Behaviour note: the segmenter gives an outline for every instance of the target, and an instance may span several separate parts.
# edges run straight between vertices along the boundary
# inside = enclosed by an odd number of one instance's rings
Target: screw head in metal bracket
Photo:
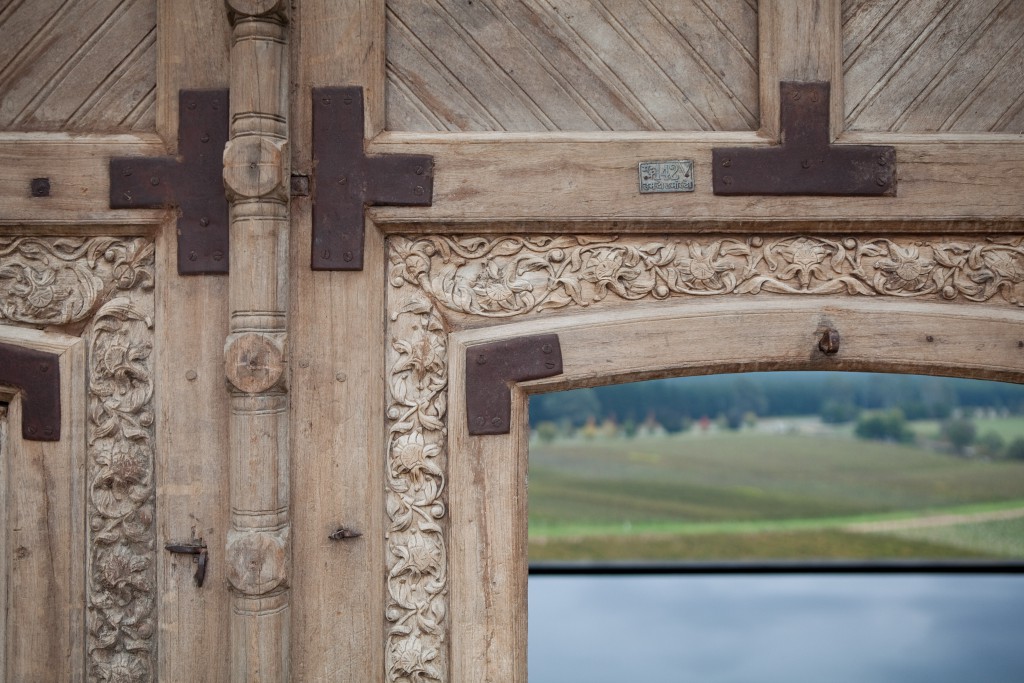
[[[820,351],[827,355],[833,355],[839,352],[840,338],[839,332],[831,328],[827,328],[824,332],[819,341],[818,347]]]

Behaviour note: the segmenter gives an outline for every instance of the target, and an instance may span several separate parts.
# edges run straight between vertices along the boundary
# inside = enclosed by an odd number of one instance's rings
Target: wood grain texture
[[[58,353],[61,375],[62,439],[56,442],[23,441],[19,427],[9,430],[7,440],[3,504],[8,525],[5,538],[6,622],[10,627],[5,633],[5,681],[84,680],[84,648],[86,543],[85,538],[86,385],[85,346],[79,338],[27,329],[6,327],[0,333],[3,342]],[[21,424],[21,401],[17,397],[10,403],[9,421],[16,426]]]
[[[1015,0],[973,0],[969,2],[946,2],[938,0],[843,0],[843,64],[846,81],[845,115],[848,127],[855,130],[999,132],[1024,133],[1024,4]]]
[[[452,0],[389,0],[387,11],[387,128],[394,130],[429,131],[753,130],[758,126],[757,4],[746,0],[645,0],[627,5],[607,0],[477,0],[469,3]]]
[[[292,485],[294,490],[293,533],[292,674],[294,681],[384,681],[385,606],[385,417],[384,338],[384,239],[374,225],[367,223],[363,272],[310,271],[311,220],[310,198],[297,197],[291,201],[289,320]],[[313,86],[360,85],[364,87],[366,137],[373,137],[384,127],[384,0],[302,0],[292,13],[295,88],[291,103],[293,169],[299,172],[312,172],[310,92]],[[360,532],[363,536],[341,541],[330,541],[327,536],[341,526]]]
[[[0,130],[146,131],[155,129],[157,37],[157,0],[92,0],[88,2],[60,2],[56,0],[12,0],[0,13]]]
[[[767,142],[749,133],[653,135],[597,134],[555,137],[548,135],[436,135],[388,133],[369,145],[370,152],[431,154],[435,157],[434,199],[432,207],[372,207],[370,214],[378,224],[410,224],[437,231],[436,223],[445,223],[444,231],[550,230],[550,224],[582,224],[605,230],[688,230],[687,225],[716,222],[726,229],[741,231],[762,222],[766,229],[786,229],[785,224],[858,224],[870,230],[870,220],[902,225],[901,229],[919,230],[928,220],[960,223],[995,221],[1019,228],[1024,211],[1024,146],[1020,138],[958,135],[948,137],[865,135],[842,137],[839,142],[896,144],[898,172],[897,196],[892,198],[774,197],[718,197],[711,193],[711,148],[717,146],[756,145]],[[643,160],[664,159],[694,159],[695,193],[644,195],[638,192],[637,164]]]
[[[122,211],[110,213],[145,215],[161,219],[156,246],[156,358],[157,416],[155,422],[157,445],[157,511],[158,539],[164,543],[202,535],[211,551],[204,587],[195,587],[193,558],[162,551],[158,555],[158,680],[223,682],[229,679],[230,604],[223,550],[229,525],[228,484],[228,440],[229,404],[225,395],[223,364],[224,339],[228,332],[228,283],[225,277],[181,277],[177,274],[175,222],[174,214],[160,211]],[[229,79],[229,39],[231,30],[223,3],[206,0],[159,0],[157,127],[166,147],[160,154],[173,153],[177,141],[178,91],[184,88],[227,88]]]

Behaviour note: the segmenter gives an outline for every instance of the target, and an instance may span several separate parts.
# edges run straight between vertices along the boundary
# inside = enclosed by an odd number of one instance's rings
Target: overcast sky
[[[805,681],[837,683],[1014,683],[1024,680],[1024,576],[957,576],[581,577],[535,577],[530,579],[529,683],[677,683],[799,683]]]

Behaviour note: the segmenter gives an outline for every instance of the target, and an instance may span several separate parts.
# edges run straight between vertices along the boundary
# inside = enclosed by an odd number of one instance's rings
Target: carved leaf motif
[[[767,239],[755,236],[744,240],[701,237],[651,242],[595,236],[470,238],[438,236],[393,239],[391,282],[396,287],[415,285],[445,309],[482,317],[508,317],[574,306],[587,306],[611,296],[623,300],[685,296],[734,295],[760,293],[877,295],[987,301],[998,294],[1014,305],[1024,305],[1024,251],[1021,238],[937,243],[922,241],[847,237],[840,239],[801,235]]]

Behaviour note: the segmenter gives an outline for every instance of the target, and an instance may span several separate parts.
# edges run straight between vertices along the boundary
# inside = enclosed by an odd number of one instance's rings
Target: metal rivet
[[[347,251],[343,253],[343,260],[346,262],[350,262],[353,260],[354,256],[353,252],[349,251]]]
[[[838,332],[834,329],[828,328],[824,332],[818,344],[819,350],[828,355],[833,355],[839,352],[840,337]]]
[[[884,154],[880,154],[878,158],[878,164],[881,166],[886,166],[888,163],[888,159],[886,155]]]
[[[551,353],[553,349],[551,345],[549,344],[544,344],[541,348],[542,352],[546,354],[550,354]]]
[[[494,426],[499,426],[503,423],[502,422],[501,418],[497,417],[493,417],[491,420],[491,424]]]
[[[43,434],[48,437],[53,435],[54,431],[52,427],[50,426],[46,426],[43,431]]]
[[[36,427],[32,425],[30,425],[27,430],[30,435],[35,435],[38,431]]]
[[[933,342],[934,342],[934,337],[931,335],[927,335],[926,337],[926,341],[930,343]]]
[[[421,186],[416,186],[414,189],[414,194],[418,196],[423,195],[424,193],[424,188]]]
[[[253,170],[257,169],[258,165],[257,162],[250,162],[249,167],[252,171]]]
[[[477,365],[485,365],[487,362],[487,358],[485,354],[478,354],[476,361]]]
[[[48,363],[40,363],[38,368],[40,373],[47,373],[50,367]]]
[[[350,96],[345,96],[343,100],[344,104],[347,105],[351,105],[353,102],[353,98]]]
[[[190,369],[185,374],[185,378],[189,381],[195,381],[197,378],[197,371]]]
[[[347,177],[345,176],[341,176],[338,180],[338,185],[343,185],[347,184]]]
[[[423,175],[425,169],[421,166],[416,166],[415,169],[415,174],[418,175]]]
[[[724,185],[731,185],[733,181],[733,177],[727,175],[722,177],[722,181]]]
[[[335,377],[336,381],[340,382],[344,382],[348,379],[346,374],[342,372],[338,372]]]
[[[214,261],[221,261],[224,257],[224,256],[223,252],[218,250],[213,252],[212,257]]]
[[[132,199],[132,195],[130,191],[125,191],[122,195],[123,200],[127,202],[131,202],[133,198]]]
[[[554,369],[556,365],[554,361],[545,361],[545,367],[550,370]]]
[[[880,175],[876,177],[875,182],[879,187],[883,187],[887,185],[888,181],[886,177]]]
[[[132,169],[130,168],[124,168],[122,171],[122,176],[125,177],[130,177],[132,174]]]
[[[208,226],[210,222],[208,218],[206,217],[201,217],[199,221],[200,225],[204,227]]]
[[[327,96],[326,96],[321,99],[322,104],[329,106],[331,103],[331,98]]]
[[[817,91],[811,91],[811,99],[814,103],[819,101],[819,96]]]
[[[211,137],[207,134],[203,134],[200,139],[202,143],[208,143]]]
[[[159,178],[154,176],[155,177],[151,177],[150,182],[152,186],[156,186],[160,184],[160,180]]]
[[[192,101],[189,101],[186,106],[190,110],[195,110],[197,106],[196,102]]]
[[[796,100],[800,100],[801,98],[801,92],[798,90],[794,90],[791,95],[791,99]]]
[[[326,249],[322,250],[321,255],[322,259],[326,260],[330,260],[331,258],[331,254],[330,250]]]
[[[486,421],[484,417],[482,416],[478,416],[475,420],[475,421],[478,426],[482,426],[484,425]]]
[[[196,251],[190,251],[188,255],[188,259],[193,262],[197,260],[198,259],[198,255]]]
[[[722,166],[727,168],[732,166],[731,165],[731,158],[726,158],[722,160]]]
[[[806,159],[801,161],[801,167],[804,169],[809,169],[811,165],[811,161]]]

